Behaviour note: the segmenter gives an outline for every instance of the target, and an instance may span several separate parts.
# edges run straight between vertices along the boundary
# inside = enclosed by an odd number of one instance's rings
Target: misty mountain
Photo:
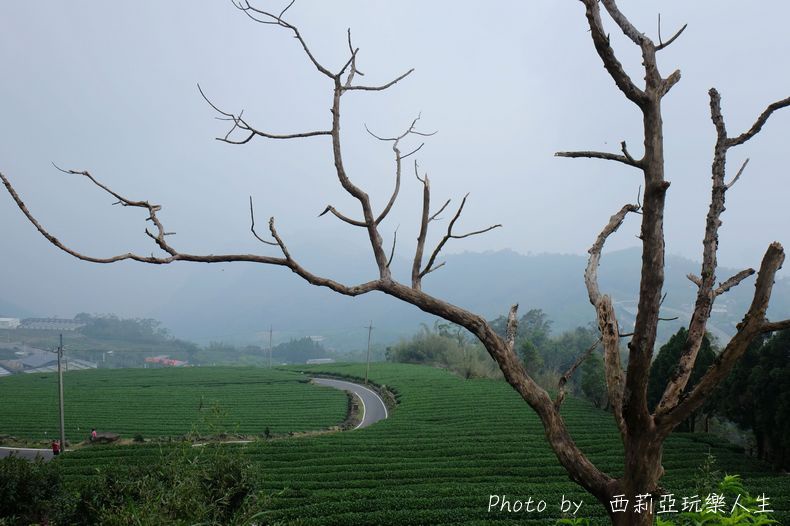
[[[203,342],[214,341],[267,343],[269,326],[273,328],[275,343],[302,336],[322,337],[328,347],[343,350],[365,347],[367,341],[367,323],[373,321],[375,343],[388,344],[417,330],[420,323],[432,324],[435,318],[378,292],[355,298],[344,297],[326,289],[311,286],[286,269],[248,265],[207,266],[195,267],[193,275],[173,298],[148,314],[161,320],[176,336]],[[517,301],[523,313],[530,308],[542,308],[552,321],[555,334],[594,321],[594,312],[588,301],[583,279],[586,258],[582,256],[550,254],[526,255],[504,251],[448,255],[446,266],[426,277],[423,287],[426,292],[483,315],[490,319],[506,314],[510,305]],[[604,254],[599,272],[601,289],[613,297],[622,330],[626,331],[633,325],[639,284],[640,252],[637,248]],[[699,264],[677,256],[667,256],[665,291],[667,295],[662,308],[662,317],[679,319],[660,324],[660,339],[665,340],[682,325],[687,325],[695,298],[695,287],[685,276],[690,273],[699,273]],[[349,261],[370,261],[368,254],[350,254],[339,247],[325,249],[305,251],[308,256],[320,252],[321,256],[302,263],[316,273],[348,283],[366,282],[375,276],[374,269],[356,264],[351,268]],[[726,340],[750,304],[754,281],[753,277],[717,300],[709,329],[717,338]],[[769,318],[790,317],[790,279],[776,282]],[[397,260],[392,263],[395,276],[408,281],[409,261]],[[721,282],[738,270],[721,268],[718,277]]]

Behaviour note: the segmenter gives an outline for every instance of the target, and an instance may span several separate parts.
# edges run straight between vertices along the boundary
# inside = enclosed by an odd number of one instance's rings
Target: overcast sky
[[[31,210],[52,233],[77,250],[101,257],[130,250],[151,253],[142,211],[109,206],[114,201],[82,178],[60,174],[51,164],[90,172],[124,196],[163,204],[161,216],[177,249],[199,253],[267,251],[250,237],[247,198],[253,195],[260,223],[273,214],[285,240],[300,253],[334,242],[355,253],[364,247],[365,235],[329,216],[316,218],[329,202],[352,217],[360,214],[334,177],[329,140],[323,137],[288,142],[256,140],[239,147],[214,140],[228,130],[197,92],[197,82],[218,106],[243,113],[256,127],[277,134],[329,128],[332,84],[315,70],[287,30],[253,23],[228,2],[42,2],[0,2],[0,170],[11,179]],[[448,246],[448,251],[510,249],[523,253],[584,253],[611,214],[636,198],[641,174],[611,162],[554,158],[556,150],[616,150],[625,139],[634,155],[642,155],[640,114],[616,89],[593,49],[580,1],[534,0],[528,2],[298,1],[288,14],[321,62],[334,71],[347,59],[346,28],[351,28],[365,84],[383,83],[413,67],[415,73],[385,93],[349,93],[343,100],[344,155],[351,178],[370,193],[377,208],[385,204],[394,182],[392,151],[366,134],[364,124],[381,135],[399,134],[421,111],[420,129],[434,132],[416,158],[431,177],[434,203],[471,193],[460,228],[471,230],[501,222],[505,228]],[[687,22],[685,35],[659,56],[664,76],[678,67],[684,76],[664,101],[667,177],[671,181],[666,212],[667,252],[699,260],[710,188],[710,166],[714,132],[709,116],[707,89],[718,87],[730,136],[746,130],[768,103],[790,95],[789,38],[790,3],[780,0],[749,1],[620,1],[621,8],[639,28],[655,38],[659,11],[665,37]],[[0,197],[2,298],[32,311],[66,316],[82,310],[143,316],[180,286],[191,272],[187,264],[163,268],[127,263],[104,267],[74,260],[43,240],[4,192]],[[746,157],[752,158],[745,174],[729,194],[720,237],[720,262],[728,267],[756,266],[771,240],[790,244],[787,151],[790,112],[776,114],[756,139],[730,152],[731,175]],[[421,186],[408,171],[398,204],[382,229],[387,238],[399,226],[400,254],[407,258],[416,237]],[[635,80],[642,78],[637,50],[606,20],[618,53]],[[609,250],[637,245],[638,216],[609,241]],[[282,2],[260,2],[276,11]]]

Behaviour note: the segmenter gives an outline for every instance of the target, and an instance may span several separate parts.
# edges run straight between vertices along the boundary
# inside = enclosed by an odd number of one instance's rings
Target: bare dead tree
[[[686,387],[705,333],[714,300],[756,272],[747,268],[716,286],[718,236],[726,193],[741,176],[745,167],[745,162],[731,182],[725,183],[726,154],[730,148],[743,144],[757,134],[773,112],[790,105],[790,97],[769,105],[748,131],[733,138],[727,135],[718,92],[713,88],[709,91],[711,116],[717,135],[712,167],[712,192],[704,237],[701,276],[688,276],[699,288],[684,350],[655,411],[651,413],[647,404],[647,383],[656,337],[664,276],[664,244],[663,221],[665,200],[669,182],[665,178],[661,100],[681,78],[678,69],[665,78],[660,74],[656,58],[657,52],[667,47],[686,29],[685,25],[665,43],[661,41],[659,25],[659,45],[633,26],[613,0],[582,0],[594,46],[605,68],[620,90],[643,113],[644,155],[639,159],[633,158],[622,141],[622,155],[603,152],[557,152],[560,157],[584,157],[616,161],[634,167],[643,173],[645,190],[641,213],[642,266],[637,316],[629,347],[627,371],[622,371],[619,361],[616,317],[609,296],[599,293],[596,271],[604,241],[623,221],[627,213],[636,211],[635,205],[627,205],[611,219],[590,251],[590,259],[585,278],[591,302],[596,309],[603,340],[608,391],[625,448],[624,476],[617,483],[619,493],[629,500],[640,494],[656,495],[664,470],[661,464],[663,443],[672,430],[702,404],[714,389],[727,375],[753,339],[760,333],[790,326],[790,320],[769,324],[765,316],[776,272],[783,263],[784,253],[780,243],[772,243],[764,255],[757,278],[753,301],[735,335],[694,388],[686,392]],[[601,5],[623,34],[640,48],[644,67],[644,87],[637,86],[617,58],[601,20]],[[652,525],[652,513],[635,513],[631,507],[625,514],[610,514],[615,524]]]
[[[421,176],[415,161],[415,175],[423,187],[423,206],[409,285],[397,281],[390,270],[396,240],[387,256],[380,228],[399,196],[403,161],[423,145],[403,154],[402,140],[431,134],[417,130],[418,116],[402,134],[388,138],[371,133],[379,140],[391,142],[394,155],[394,190],[385,207],[376,214],[367,193],[352,182],[343,163],[340,127],[342,97],[358,91],[374,92],[389,89],[413,72],[408,71],[381,85],[358,84],[358,53],[348,32],[348,60],[333,72],[318,60],[297,28],[283,18],[293,2],[279,13],[263,10],[244,0],[235,6],[254,21],[290,31],[318,72],[332,81],[331,121],[328,129],[284,134],[264,131],[250,124],[242,115],[222,110],[201,93],[222,118],[230,123],[230,130],[218,140],[232,144],[245,144],[256,138],[291,140],[326,136],[331,140],[334,172],[342,188],[358,201],[362,218],[353,218],[328,205],[321,215],[330,213],[338,219],[366,232],[379,275],[364,283],[348,285],[311,273],[291,254],[270,217],[268,224],[270,240],[256,233],[253,203],[250,198],[251,233],[266,246],[277,247],[278,255],[239,254],[199,255],[181,252],[167,240],[168,233],[158,216],[162,206],[129,199],[105,186],[86,171],[65,171],[83,176],[116,199],[116,204],[145,209],[155,231],[144,230],[164,254],[148,256],[128,253],[103,258],[82,254],[57,239],[37,221],[3,173],[0,178],[21,211],[44,237],[60,249],[81,260],[98,263],[132,260],[152,264],[169,264],[179,260],[208,263],[243,261],[286,267],[309,283],[352,297],[377,290],[461,326],[476,336],[499,366],[505,378],[541,419],[549,444],[572,480],[586,489],[605,506],[614,525],[652,525],[652,512],[613,513],[609,503],[617,495],[632,499],[639,494],[657,495],[664,470],[661,464],[663,443],[672,430],[702,403],[728,373],[754,337],[763,332],[790,328],[790,320],[769,323],[765,316],[775,276],[785,257],[780,244],[770,244],[758,272],[754,299],[737,332],[708,371],[691,391],[685,390],[716,297],[723,294],[756,271],[749,268],[715,286],[717,236],[726,193],[741,176],[746,163],[729,184],[725,182],[725,157],[730,148],[744,144],[758,133],[773,112],[790,105],[790,98],[769,105],[749,130],[733,138],[726,133],[718,92],[710,90],[711,114],[717,135],[713,164],[713,189],[705,232],[701,276],[689,276],[699,290],[684,352],[655,412],[649,412],[645,390],[656,338],[664,277],[664,204],[669,182],[665,180],[661,100],[680,79],[679,70],[663,78],[656,64],[656,53],[674,42],[685,28],[658,45],[632,25],[612,0],[582,0],[594,45],[614,83],[642,112],[644,128],[644,155],[636,160],[622,141],[620,153],[585,151],[556,153],[560,157],[604,159],[622,163],[641,171],[644,177],[644,203],[623,205],[609,220],[593,244],[584,277],[590,301],[596,311],[601,339],[580,358],[561,380],[556,401],[529,376],[514,350],[517,327],[517,304],[510,308],[505,338],[498,335],[484,318],[422,291],[422,279],[445,264],[436,262],[444,246],[451,240],[482,234],[502,225],[494,225],[459,235],[453,231],[466,203],[466,195],[449,222],[446,232],[424,263],[425,247],[429,227],[449,205],[449,200],[431,214],[431,190],[428,174]],[[574,442],[560,413],[565,384],[580,363],[600,344],[603,348],[607,391],[625,449],[623,477],[615,478],[598,469]],[[621,334],[610,296],[599,291],[597,271],[605,241],[621,226],[629,213],[641,214],[643,253],[637,319],[632,333]],[[645,87],[638,87],[620,64],[602,24],[600,4],[626,36],[641,49],[645,73]],[[628,364],[625,371],[620,363],[619,340],[630,335]]]

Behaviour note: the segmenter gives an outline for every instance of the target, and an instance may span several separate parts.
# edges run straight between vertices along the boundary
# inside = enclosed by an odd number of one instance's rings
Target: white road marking
[[[362,397],[361,396],[357,396],[357,398],[361,401],[363,410],[362,419],[361,417],[359,424],[353,429],[355,430],[360,428],[364,422],[364,418],[366,414],[366,406]]]

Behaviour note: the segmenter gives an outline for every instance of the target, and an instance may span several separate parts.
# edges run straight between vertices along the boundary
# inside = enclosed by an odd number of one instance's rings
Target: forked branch
[[[563,151],[554,153],[556,157],[575,158],[590,158],[607,160],[619,162],[623,164],[641,169],[642,165],[642,160],[636,160],[627,153],[626,149],[623,155],[605,152],[591,151]]]
[[[422,132],[417,130],[416,126],[421,117],[419,114],[412,122],[405,132],[396,137],[387,138],[374,134],[366,125],[365,127],[368,133],[375,138],[381,141],[392,142],[392,149],[395,155],[396,175],[395,187],[389,201],[374,223],[376,225],[380,224],[388,214],[392,208],[398,196],[401,180],[402,160],[420,150],[424,144],[423,143],[409,153],[402,155],[400,148],[400,141],[410,135],[429,137],[436,134],[436,131],[432,132]]]
[[[636,86],[621,64],[610,44],[609,37],[604,28],[601,18],[599,0],[583,0],[586,10],[586,15],[594,45],[605,67],[617,86],[629,100],[640,106],[646,103],[647,99],[645,92]]]
[[[565,398],[566,394],[565,386],[576,370],[595,350],[601,342],[600,336],[586,351],[582,353],[566,372],[561,376],[558,382],[558,393],[554,401],[554,405],[557,410],[559,410]]]
[[[661,34],[661,16],[659,12],[658,17],[658,29],[659,45],[656,46],[656,52],[664,49],[673,43],[686,29],[688,24],[684,24],[667,42],[663,42]]]
[[[777,271],[782,266],[784,259],[784,251],[781,245],[775,242],[769,246],[764,256],[756,279],[754,296],[751,305],[738,327],[738,331],[699,381],[687,396],[677,398],[674,404],[660,405],[656,411],[656,424],[663,434],[667,434],[694,411],[698,409],[712,392],[729,373],[745,351],[755,336],[771,328],[789,326],[789,322],[781,322],[773,325],[765,321],[765,314],[768,307]]]
[[[734,287],[738,285],[742,281],[747,278],[751,276],[755,273],[754,269],[749,268],[742,271],[731,277],[725,281],[719,284],[719,287],[713,291],[714,295],[718,296],[725,293]]]
[[[303,132],[288,134],[275,134],[259,130],[251,126],[243,117],[243,111],[237,115],[220,109],[206,96],[199,84],[197,86],[201,96],[214,110],[223,116],[217,119],[233,122],[233,124],[229,131],[222,137],[214,138],[219,141],[237,145],[245,144],[257,136],[270,139],[283,140],[313,137],[318,136],[328,136],[332,134],[331,130],[324,130]],[[241,139],[235,140],[230,137],[238,130],[248,133]]]
[[[437,245],[430,257],[426,265],[419,275],[423,277],[429,273],[440,267],[435,265],[436,260],[444,245],[451,239],[461,239],[485,233],[494,229],[502,227],[502,224],[496,224],[483,229],[462,234],[453,234],[453,227],[460,216],[462,212],[469,194],[466,194],[461,203],[454,216],[448,224],[448,228],[446,233]]]
[[[761,332],[772,332],[790,329],[790,319],[786,319],[778,322],[768,322],[764,323],[761,329]]]
[[[335,209],[332,205],[328,205],[324,210],[324,211],[320,213],[318,217],[321,217],[330,212],[336,217],[344,222],[345,222],[354,226],[363,227],[368,227],[368,224],[362,221],[359,221],[348,217],[343,214]]]
[[[266,240],[260,237],[257,233],[255,229],[255,221],[254,214],[253,201],[252,196],[249,196],[250,212],[251,225],[250,229],[254,237],[264,244],[272,246],[278,246],[278,243]]]
[[[596,316],[604,350],[604,363],[608,397],[613,408],[615,420],[624,439],[627,433],[623,413],[623,401],[624,375],[620,361],[619,342],[621,335],[611,299],[608,295],[602,295],[599,288],[597,271],[599,266],[602,251],[608,237],[618,230],[629,212],[637,213],[640,209],[639,205],[627,204],[611,217],[608,223],[599,234],[589,251],[590,256],[585,272],[585,282],[588,292],[589,299],[596,311]]]
[[[698,286],[697,296],[693,313],[689,325],[687,338],[675,369],[668,382],[657,408],[657,413],[665,413],[677,404],[690,378],[706,329],[716,297],[726,292],[754,273],[753,269],[744,270],[715,287],[719,230],[722,224],[721,216],[725,209],[726,193],[739,179],[748,163],[746,159],[731,182],[725,183],[727,154],[729,149],[745,142],[758,133],[773,112],[790,104],[790,98],[771,104],[760,116],[750,130],[734,139],[729,138],[721,108],[721,97],[717,90],[712,88],[709,92],[711,120],[716,131],[716,139],[712,167],[712,190],[703,243],[703,258],[700,277],[689,276]]]
[[[727,148],[740,145],[746,142],[759,133],[770,117],[777,110],[790,106],[790,97],[771,103],[761,114],[749,130],[734,138],[727,139]]]
[[[596,307],[601,298],[601,294],[599,289],[597,273],[603,248],[608,237],[618,230],[624,221],[626,216],[630,212],[635,213],[639,211],[639,205],[627,204],[622,207],[618,212],[611,216],[607,224],[597,237],[595,242],[588,251],[590,255],[585,272],[585,282],[588,292],[588,296],[592,305]]]

